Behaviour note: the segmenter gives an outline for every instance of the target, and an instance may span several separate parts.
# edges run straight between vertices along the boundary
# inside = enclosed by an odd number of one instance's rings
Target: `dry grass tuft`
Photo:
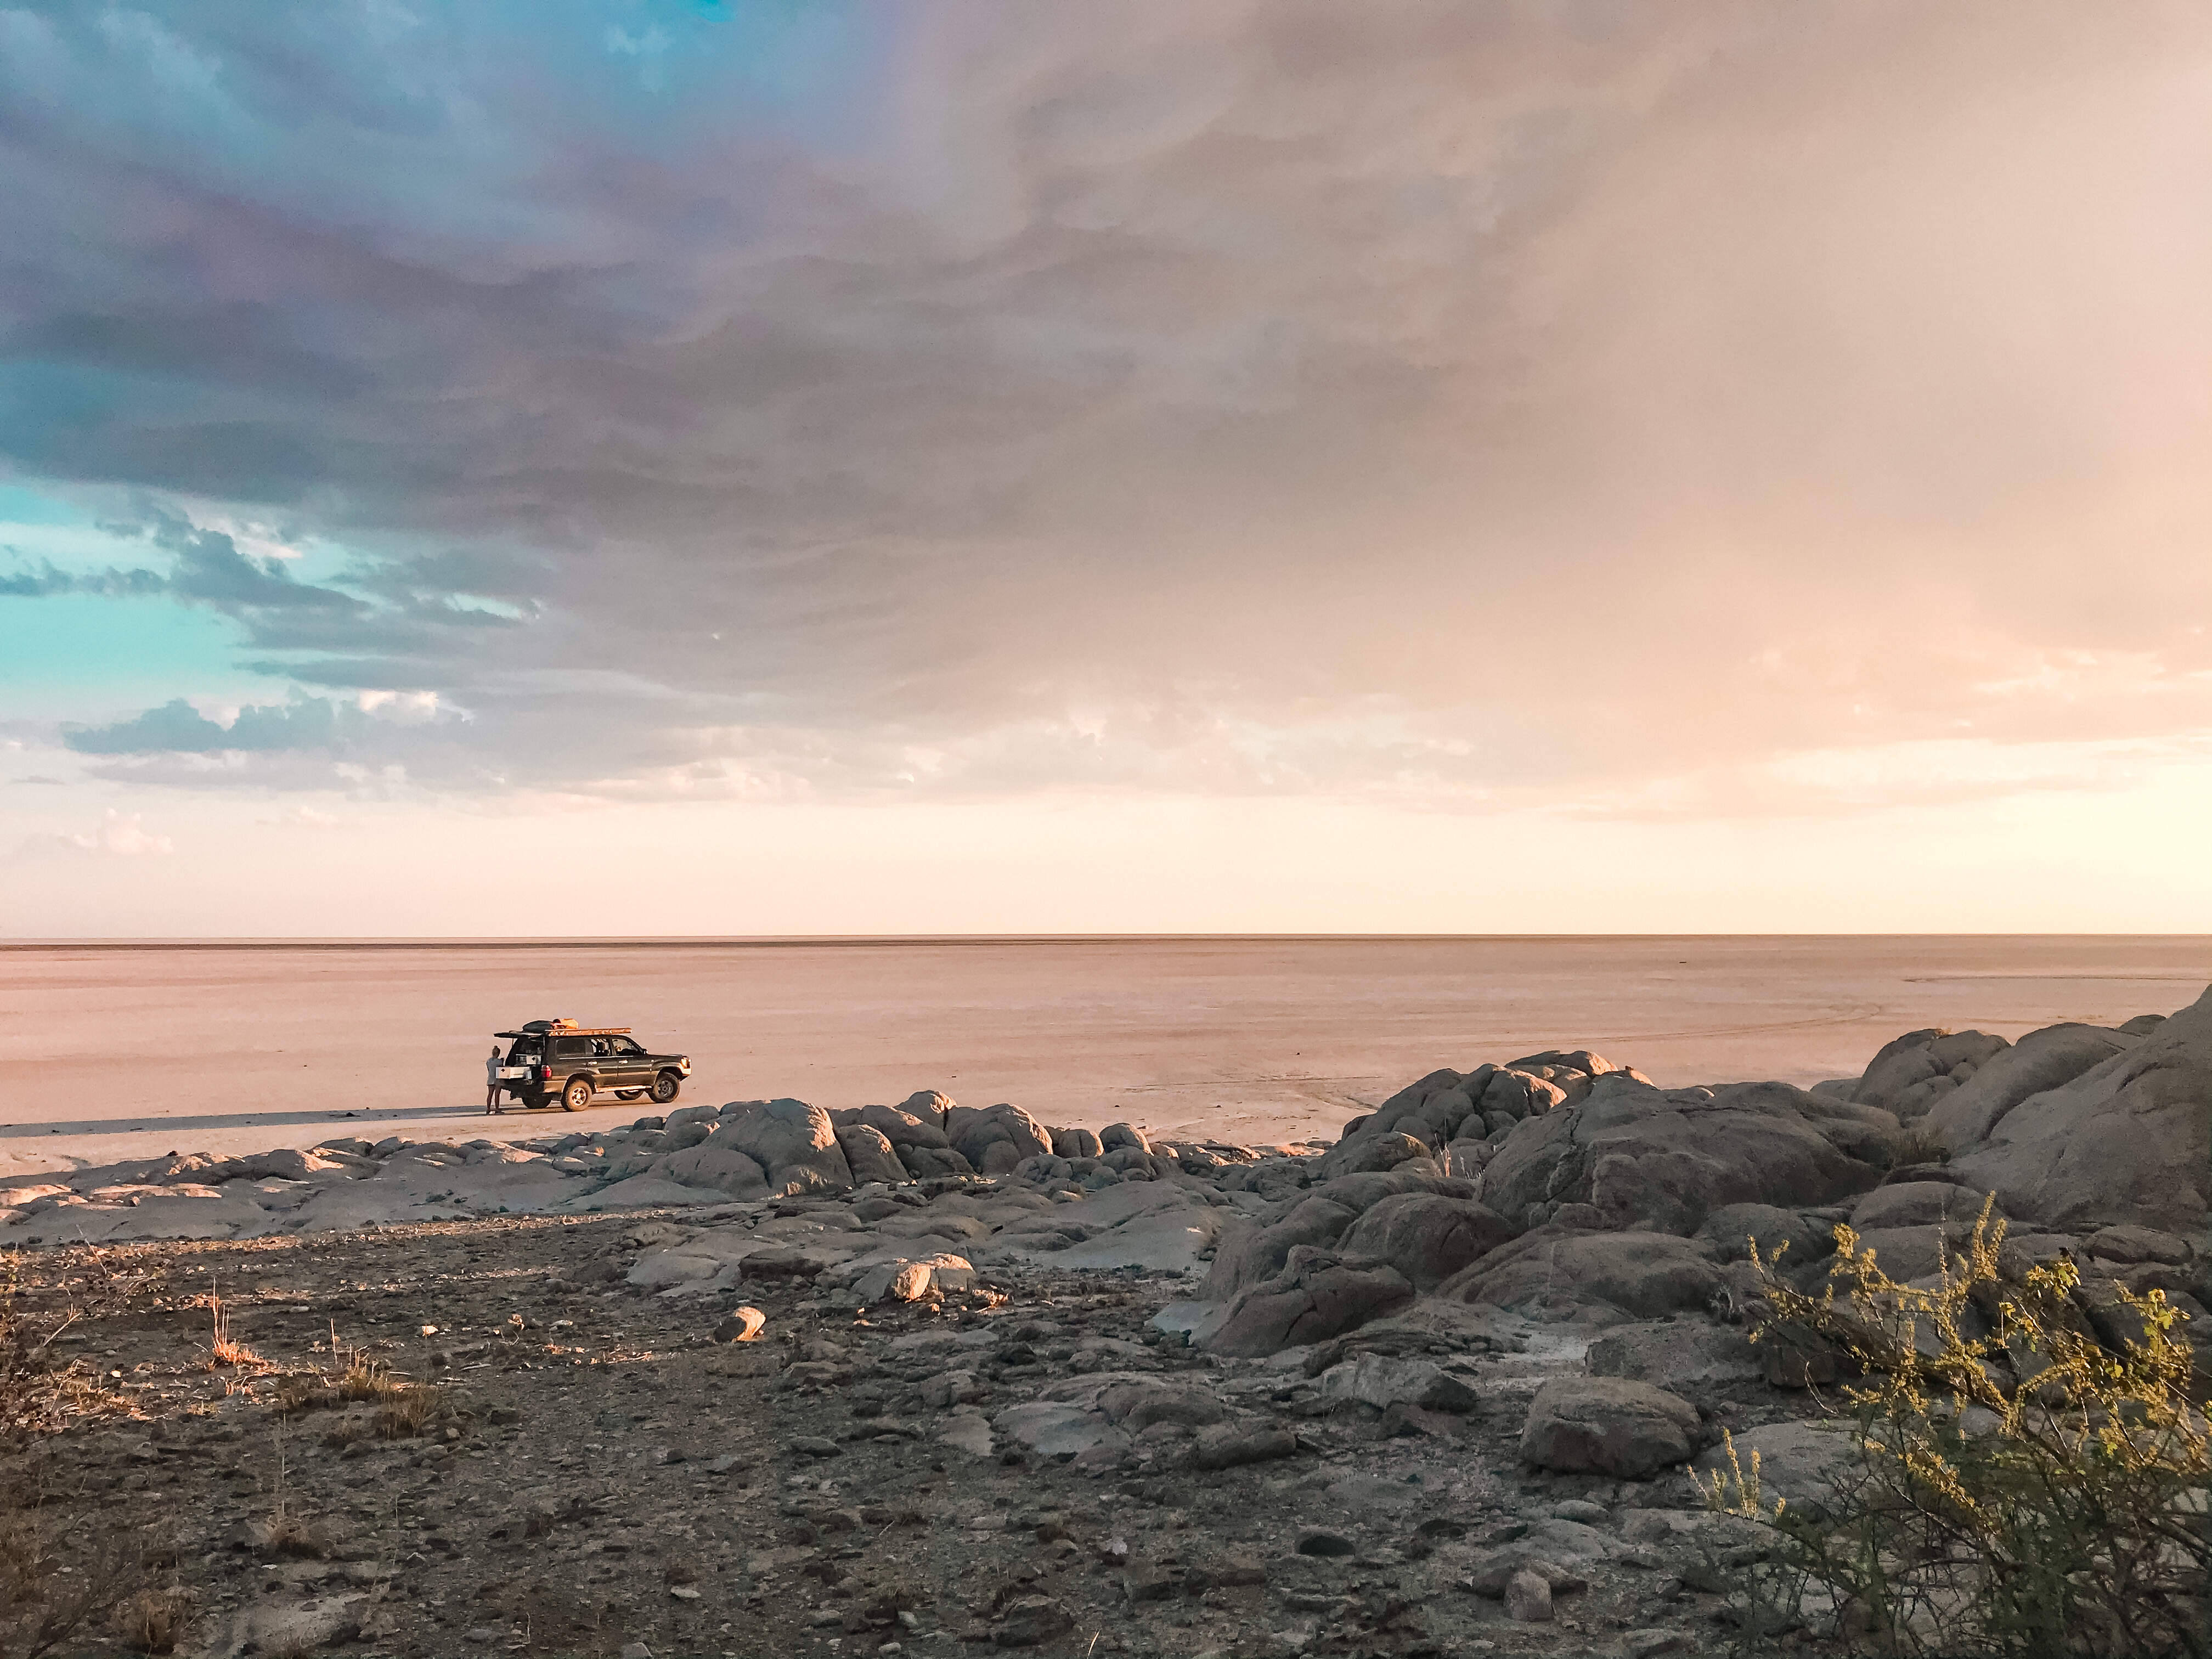
[[[192,1592],[180,1585],[164,1589],[143,1590],[124,1601],[116,1611],[112,1626],[118,1638],[139,1653],[157,1656],[173,1654],[189,1626],[197,1600]]]
[[[375,1432],[381,1437],[392,1439],[414,1437],[450,1422],[459,1415],[447,1389],[427,1385],[408,1385],[384,1399],[375,1418]]]
[[[350,1417],[325,1437],[327,1444],[342,1445],[368,1432],[386,1439],[413,1437],[436,1427],[457,1423],[464,1416],[452,1388],[415,1382],[396,1374],[385,1361],[362,1348],[343,1349],[333,1337],[332,1352],[343,1354],[343,1363],[332,1370],[292,1372],[278,1378],[276,1404],[280,1414],[363,1404],[378,1408],[368,1425],[359,1426]]]
[[[273,1369],[270,1363],[249,1347],[232,1336],[228,1318],[218,1297],[210,1295],[207,1299],[211,1310],[212,1320],[212,1335],[210,1348],[210,1370],[228,1367],[257,1371]]]

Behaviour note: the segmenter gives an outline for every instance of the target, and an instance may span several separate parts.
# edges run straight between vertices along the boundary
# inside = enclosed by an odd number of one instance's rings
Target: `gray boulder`
[[[1346,1126],[1346,1137],[1366,1129],[1377,1133],[1403,1127],[1416,1119],[1431,1124],[1457,1116],[1462,1119],[1480,1094],[1480,1086],[1469,1091],[1470,1078],[1486,1075],[1495,1068],[1484,1066],[1475,1074],[1464,1075],[1448,1067],[1432,1072],[1386,1099],[1373,1113],[1353,1120]]]
[[[914,1092],[897,1109],[908,1115],[926,1123],[936,1123],[941,1128],[945,1120],[955,1108],[955,1103],[950,1097],[935,1091],[923,1090]],[[900,1144],[896,1136],[888,1136],[895,1144]]]
[[[972,1176],[976,1172],[963,1157],[951,1149],[916,1143],[899,1146],[896,1150],[901,1161],[910,1176],[917,1181],[935,1178]]]
[[[1051,1137],[1039,1122],[1019,1106],[1002,1103],[984,1109],[952,1107],[945,1122],[945,1132],[951,1146],[978,1170],[986,1174],[1009,1172],[1029,1157],[1052,1155]],[[992,1151],[1000,1146],[1007,1149],[1001,1153]]]
[[[1760,1258],[1771,1265],[1787,1249],[1787,1267],[1794,1268],[1831,1255],[1835,1250],[1834,1219],[1764,1204],[1746,1203],[1725,1206],[1708,1216],[1695,1235],[1723,1264],[1749,1260],[1754,1241]]]
[[[1626,1069],[1585,1048],[1571,1051],[1550,1049],[1509,1062],[1510,1069],[1532,1071],[1540,1068],[1563,1068],[1583,1073],[1592,1078]]]
[[[2035,1030],[1977,1070],[1968,1080],[1932,1105],[1927,1115],[1929,1129],[1942,1145],[1954,1152],[1987,1138],[2010,1111],[2032,1097],[2070,1083],[2094,1066],[2136,1044],[2136,1038],[2122,1031],[2082,1024],[2063,1024]]]
[[[1219,1302],[1279,1273],[1296,1245],[1333,1245],[1354,1220],[1388,1199],[1408,1194],[1429,1194],[1462,1200],[1471,1199],[1474,1188],[1468,1182],[1441,1177],[1428,1170],[1397,1170],[1343,1176],[1313,1187],[1273,1222],[1264,1224],[1242,1218],[1224,1227],[1201,1297]]]
[[[1350,1203],[1317,1192],[1303,1198],[1279,1219],[1264,1226],[1245,1221],[1225,1227],[1200,1294],[1206,1301],[1227,1301],[1244,1290],[1273,1278],[1281,1272],[1291,1249],[1299,1246],[1328,1246],[1356,1220],[1358,1212]]]
[[[2168,1018],[2136,1042],[2063,1085],[2027,1098],[1998,1120],[1987,1136],[1954,1152],[1951,1171],[1993,1193],[2005,1214],[2051,1231],[2090,1231],[2104,1224],[2135,1224],[2190,1238],[2204,1237],[2212,1192],[2212,988],[2194,1004]]]
[[[1901,1119],[1919,1115],[1943,1091],[1958,1086],[2009,1046],[2003,1038],[1977,1031],[1953,1032],[1931,1028],[1905,1034],[1882,1047],[1850,1093],[1853,1102],[1891,1110]]]
[[[1907,1181],[1881,1187],[1859,1199],[1850,1212],[1850,1226],[1863,1235],[1878,1230],[1948,1224],[1962,1233],[1972,1229],[1985,1201],[1983,1194],[1950,1182],[1936,1181]]]
[[[910,1178],[891,1142],[877,1128],[861,1122],[839,1126],[836,1131],[837,1143],[846,1159],[853,1180],[857,1185],[874,1182],[898,1183]]]
[[[1149,1141],[1142,1131],[1126,1122],[1119,1122],[1107,1126],[1098,1133],[1103,1154],[1126,1148],[1148,1153],[1151,1149]]]
[[[861,1107],[851,1120],[877,1131],[896,1149],[917,1145],[940,1148],[951,1146],[943,1132],[939,1115],[933,1111],[925,1117],[907,1109],[873,1104]]]
[[[684,1186],[719,1190],[739,1199],[757,1199],[769,1195],[768,1175],[757,1161],[733,1146],[720,1144],[721,1137],[716,1136],[697,1145],[672,1153],[654,1164],[653,1172]]]
[[[1737,1469],[1748,1478],[1756,1464],[1763,1503],[1769,1508],[1778,1499],[1808,1513],[1820,1514],[1833,1498],[1839,1479],[1844,1478],[1861,1455],[1854,1424],[1847,1420],[1790,1421],[1756,1427],[1731,1436]],[[1729,1439],[1708,1446],[1696,1459],[1692,1468],[1706,1479],[1730,1476]]]
[[[1764,1378],[1765,1359],[1741,1329],[1691,1317],[1668,1320],[1644,1321],[1613,1328],[1591,1343],[1583,1358],[1589,1374],[1638,1382],[1676,1393],[1694,1393]]]
[[[1509,1309],[1542,1308],[1611,1322],[1705,1309],[1721,1286],[1721,1276],[1702,1247],[1671,1235],[1646,1232],[1580,1232],[1548,1226],[1534,1231],[1484,1256],[1437,1287],[1437,1295],[1459,1302]]]
[[[1567,1103],[1567,1091],[1547,1079],[1516,1067],[1502,1068],[1489,1079],[1479,1104],[1486,1117],[1499,1114],[1517,1121],[1533,1115],[1542,1114]]]
[[[1403,1276],[1385,1264],[1346,1262],[1325,1251],[1303,1245],[1293,1249],[1280,1274],[1241,1292],[1221,1314],[1194,1333],[1194,1346],[1221,1355],[1258,1357],[1327,1339],[1393,1310],[1413,1299],[1413,1288]]]
[[[1476,1202],[1432,1193],[1410,1193],[1384,1198],[1363,1212],[1344,1234],[1337,1249],[1348,1258],[1372,1258],[1388,1262],[1423,1293],[1514,1237],[1516,1230],[1494,1212]]]
[[[1643,1227],[1688,1236],[1723,1206],[1751,1201],[1797,1208],[1825,1204],[1874,1187],[1899,1133],[1894,1118],[1877,1109],[1841,1103],[1775,1082],[1663,1091],[1618,1073],[1602,1077],[1582,1104],[1522,1121],[1506,1137],[1480,1179],[1478,1197],[1509,1218],[1543,1203],[1590,1204],[1614,1227]]]
[[[1377,1131],[1364,1128],[1323,1155],[1316,1172],[1324,1180],[1347,1174],[1385,1171],[1413,1160],[1428,1158],[1432,1149],[1423,1141],[1395,1128]]]
[[[1322,1398],[1356,1401],[1380,1408],[1402,1404],[1458,1414],[1475,1409],[1480,1398],[1468,1380],[1428,1360],[1363,1352],[1325,1370],[1316,1380]]]
[[[1103,1150],[1100,1137],[1092,1131],[1083,1128],[1056,1128],[1049,1131],[1054,1154],[1064,1159],[1096,1158],[1101,1156]]]
[[[1228,1413],[1216,1396],[1203,1389],[1143,1381],[1130,1381],[1110,1384],[1098,1394],[1098,1407],[1109,1420],[1134,1435],[1156,1424],[1165,1423],[1198,1428],[1223,1421]]]
[[[723,1108],[720,1127],[708,1146],[718,1146],[744,1153],[764,1170],[769,1193],[781,1196],[849,1191],[854,1181],[827,1111],[796,1099],[783,1098],[767,1102],[734,1103]]]
[[[1519,1445],[1523,1460],[1536,1468],[1561,1472],[1587,1472],[1627,1479],[1647,1479],[1666,1468],[1687,1462],[1696,1450],[1699,1419],[1696,1407],[1680,1396],[1645,1383],[1609,1377],[1559,1377],[1545,1383],[1532,1400]]]

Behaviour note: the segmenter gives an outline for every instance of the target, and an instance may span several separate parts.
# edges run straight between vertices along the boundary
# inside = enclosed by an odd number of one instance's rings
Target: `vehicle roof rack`
[[[532,1022],[521,1030],[494,1032],[495,1037],[518,1039],[526,1037],[631,1035],[633,1028],[624,1027],[589,1028],[568,1024],[550,1025],[542,1022]]]

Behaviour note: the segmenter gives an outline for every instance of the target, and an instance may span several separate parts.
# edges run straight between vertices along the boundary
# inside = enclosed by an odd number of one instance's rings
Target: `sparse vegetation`
[[[197,1600],[184,1586],[174,1586],[143,1590],[124,1601],[116,1610],[112,1623],[116,1636],[137,1652],[156,1656],[173,1654],[189,1626]]]
[[[2074,1302],[2077,1270],[2062,1255],[2008,1281],[1999,1268],[2004,1229],[1986,1204],[1963,1253],[1925,1290],[1891,1280],[1847,1226],[1837,1228],[1838,1261],[1820,1296],[1800,1293],[1761,1262],[1771,1313],[1753,1340],[1819,1340],[1850,1356],[1864,1379],[1846,1389],[1859,1429],[1856,1458],[1825,1503],[1766,1504],[1755,1455],[1747,1469],[1729,1446],[1731,1469],[1705,1487],[1713,1506],[1766,1524],[1774,1547],[1749,1578],[1741,1610],[1746,1643],[1759,1652],[1792,1628],[1836,1636],[1855,1652],[1968,1659],[2175,1659],[2212,1653],[2206,1596],[2212,1466],[2204,1420],[2190,1401],[2191,1348],[2175,1334],[2181,1316],[2160,1292],[2118,1292],[2136,1328],[2115,1352],[2100,1345]]]
[[[364,1348],[341,1346],[333,1333],[331,1352],[342,1361],[331,1369],[291,1371],[278,1378],[276,1404],[280,1413],[291,1413],[360,1403],[377,1407],[368,1431],[381,1438],[411,1438],[437,1426],[453,1425],[463,1415],[449,1387],[418,1382],[396,1374],[384,1360]],[[349,1424],[325,1438],[337,1444],[362,1437]]]
[[[81,1516],[74,1523],[58,1522],[40,1504],[36,1492],[6,1494],[14,1505],[0,1512],[0,1654],[9,1659],[39,1659],[103,1623],[145,1583],[145,1562],[139,1536],[130,1528],[95,1523]]]
[[[253,1350],[233,1336],[220,1297],[211,1294],[206,1299],[211,1311],[212,1326],[209,1364],[210,1369],[227,1367],[250,1371],[271,1370],[270,1364]]]

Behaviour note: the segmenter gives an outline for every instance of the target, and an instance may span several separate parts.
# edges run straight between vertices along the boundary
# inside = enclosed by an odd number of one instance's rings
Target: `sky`
[[[1501,0],[1127,0],[1098,8],[949,0],[528,0],[0,4],[0,934],[24,937],[1071,932],[2212,932],[2212,12],[2196,2]]]

